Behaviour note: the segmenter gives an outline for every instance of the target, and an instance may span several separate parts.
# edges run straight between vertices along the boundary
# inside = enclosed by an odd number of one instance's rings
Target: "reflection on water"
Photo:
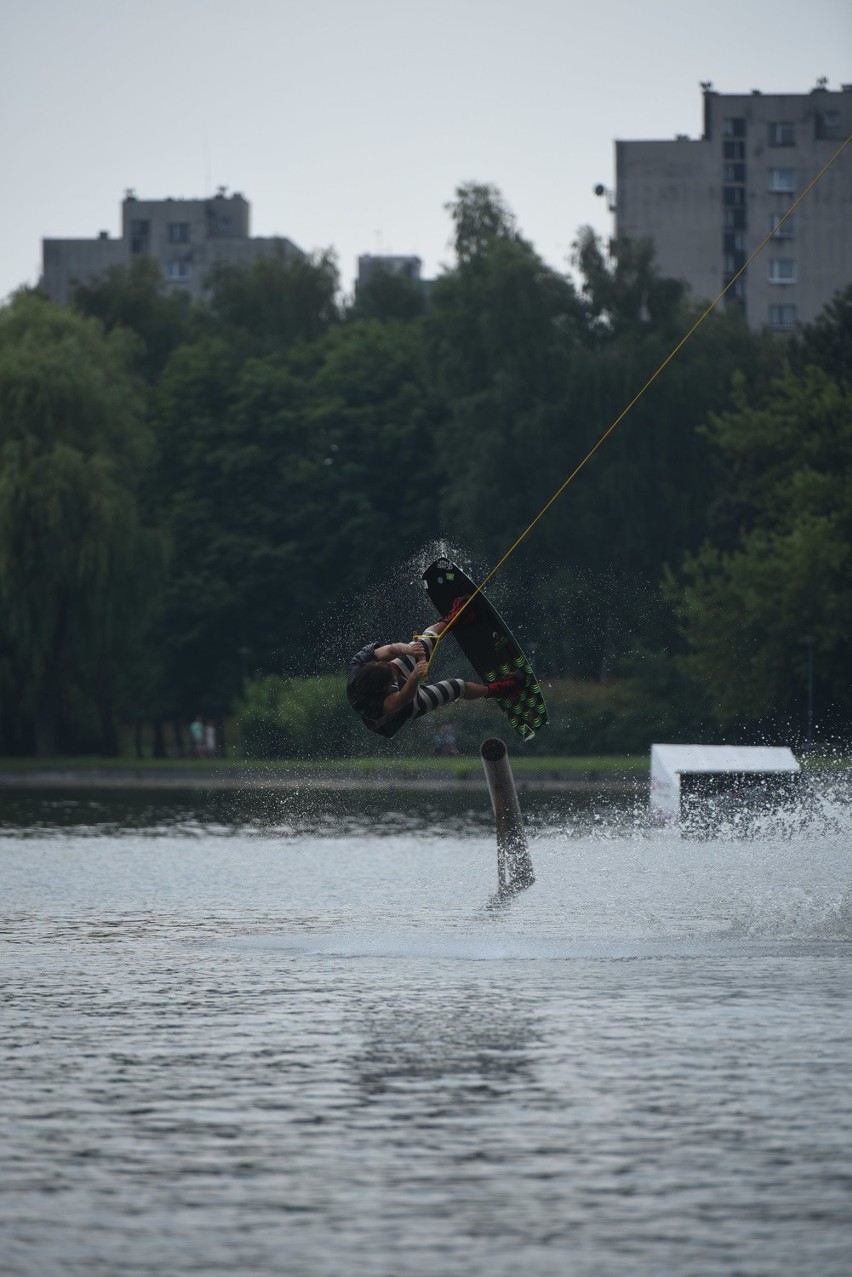
[[[487,1103],[505,1093],[507,1082],[529,1085],[533,1079],[527,1049],[536,1034],[529,1015],[507,989],[506,995],[483,1003],[473,992],[435,1001],[425,999],[418,1005],[390,1000],[368,1011],[361,1026],[363,1041],[351,1064],[365,1095],[374,1099],[388,1093],[452,1080],[452,1110],[458,1112],[465,1105]]]
[[[451,821],[465,835],[472,825],[481,829],[491,820],[487,793],[480,795],[450,790],[446,795],[381,789],[314,791],[308,787],[304,789],[146,790],[0,790],[0,828],[20,836],[62,833],[69,830],[90,835],[119,836],[136,830],[149,836],[164,833],[231,836],[235,831],[282,836],[304,833],[358,833],[366,830],[379,837]]]
[[[537,883],[498,912],[484,908],[496,882],[496,854],[487,793],[271,794],[0,794],[0,947],[3,999],[0,1201],[4,1272],[19,1274],[291,1273],[313,1277],[599,1274],[845,1274],[849,1271],[852,1029],[850,815],[844,795],[826,792],[820,807],[764,825],[756,838],[722,830],[699,841],[649,827],[642,802],[567,795],[524,795]]]
[[[493,814],[484,781],[481,790],[454,789],[427,791],[369,785],[362,790],[267,789],[227,790],[48,790],[0,789],[0,829],[13,836],[54,835],[72,831],[79,834],[114,837],[137,831],[153,837],[159,833],[212,836],[252,833],[285,837],[303,834],[359,834],[383,837],[426,829],[445,829],[461,839],[493,828]],[[567,806],[574,826],[610,829],[646,822],[647,800],[637,785],[637,793],[606,795],[580,791],[573,793]],[[529,828],[548,827],[565,819],[565,796],[521,789],[525,818]]]

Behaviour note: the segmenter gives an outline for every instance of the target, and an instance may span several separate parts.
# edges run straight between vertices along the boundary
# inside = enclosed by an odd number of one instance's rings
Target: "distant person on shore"
[[[216,756],[217,738],[216,728],[212,718],[205,723],[204,730],[204,749],[206,757],[212,758]]]
[[[516,673],[486,684],[453,677],[434,684],[422,685],[437,639],[462,608],[467,598],[458,598],[445,618],[433,624],[414,641],[385,644],[373,642],[365,646],[352,658],[347,681],[347,693],[350,704],[369,730],[388,738],[395,736],[405,723],[455,701],[501,697],[518,693],[524,688],[525,675]]]
[[[433,748],[436,756],[452,756],[460,754],[456,742],[455,733],[452,722],[444,721],[433,731]]]
[[[205,725],[201,716],[197,714],[191,723],[189,728],[190,742],[190,751],[191,757],[199,758],[203,755],[204,745]]]

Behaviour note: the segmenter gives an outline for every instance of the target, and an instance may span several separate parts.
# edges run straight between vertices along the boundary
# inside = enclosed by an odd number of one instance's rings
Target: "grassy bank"
[[[384,757],[333,759],[252,760],[233,758],[191,759],[138,759],[134,757],[104,758],[95,756],[44,758],[0,758],[0,772],[59,772],[116,771],[185,773],[189,776],[201,772],[207,774],[235,771],[266,773],[289,773],[300,771],[346,774],[397,773],[452,775],[466,774],[481,763],[477,755],[446,757],[403,757],[391,759]],[[517,772],[578,773],[642,773],[648,770],[649,756],[527,756],[511,753],[512,768]]]

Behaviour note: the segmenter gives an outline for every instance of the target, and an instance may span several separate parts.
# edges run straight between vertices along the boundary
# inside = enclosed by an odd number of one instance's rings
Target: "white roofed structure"
[[[651,750],[650,801],[652,818],[667,821],[678,821],[681,813],[681,778],[686,775],[722,776],[729,775],[790,776],[799,773],[800,765],[788,747],[754,746],[653,744]]]

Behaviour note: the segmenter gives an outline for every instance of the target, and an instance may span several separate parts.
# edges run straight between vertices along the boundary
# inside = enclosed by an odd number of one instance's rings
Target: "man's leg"
[[[432,711],[459,699],[470,699],[466,694],[466,681],[456,678],[450,678],[435,684],[420,685],[416,693],[412,705],[411,719],[420,717]]]
[[[413,701],[412,718],[416,718],[457,700],[477,700],[493,696],[494,692],[489,685],[453,677],[434,684],[423,685],[418,690]]]
[[[513,690],[511,684],[517,680],[518,691],[524,680],[523,675],[517,674],[492,684],[488,684],[455,678],[443,680],[439,683],[424,685],[419,688],[413,703],[412,719],[459,699],[474,700],[493,697]],[[439,636],[446,626],[442,619],[430,625],[418,638],[424,648],[425,660],[429,660]],[[395,658],[392,663],[398,665],[406,677],[414,669],[416,662],[412,656]]]

